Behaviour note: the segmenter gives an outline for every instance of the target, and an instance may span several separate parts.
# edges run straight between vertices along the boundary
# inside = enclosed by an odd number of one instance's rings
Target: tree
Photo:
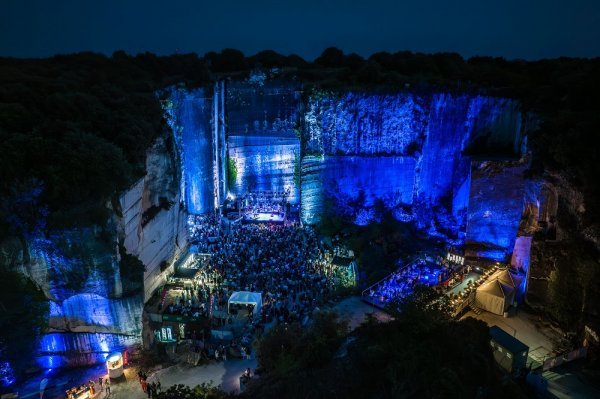
[[[30,364],[36,351],[40,335],[46,328],[49,309],[49,304],[41,290],[30,280],[19,273],[3,270],[4,265],[0,265],[0,280],[4,286],[0,292],[0,358],[2,362],[6,362],[17,376],[25,370]],[[5,381],[4,376],[0,376],[0,382]],[[8,369],[1,365],[0,369]]]
[[[339,324],[329,321],[325,313],[322,319],[316,319],[308,331],[294,331],[283,340],[289,348],[285,357],[286,366],[276,362],[262,374],[260,379],[251,382],[243,396],[249,398],[305,398],[309,397],[378,398],[390,398],[425,397],[429,398],[458,397],[471,398],[484,391],[491,397],[500,397],[505,388],[500,383],[489,343],[489,330],[484,322],[469,318],[459,321],[453,320],[431,303],[439,301],[439,295],[429,289],[415,289],[413,296],[401,302],[401,308],[392,321],[378,324],[371,316],[356,330],[344,339],[345,329],[338,329]],[[260,347],[261,360],[271,348],[279,354],[281,341],[273,341],[274,345]],[[517,388],[512,394],[518,398],[520,393]],[[311,352],[316,358],[303,352]]]
[[[345,59],[342,51],[334,47],[331,47],[324,50],[322,54],[315,60],[315,63],[322,66],[332,68],[339,67],[343,67]]]
[[[205,59],[211,62],[211,69],[216,72],[233,72],[246,70],[248,67],[245,56],[241,51],[233,49],[223,49],[220,54],[212,53],[205,54]]]
[[[7,188],[8,194],[0,197],[0,238],[4,235],[14,235],[20,239],[22,247],[23,258],[26,262],[29,257],[28,242],[31,238],[40,235],[46,226],[48,211],[46,206],[41,204],[40,197],[44,190],[43,183],[39,180],[34,178],[30,178],[24,181],[16,181]],[[5,224],[3,229],[1,224]]]
[[[203,383],[193,388],[180,384],[171,386],[165,391],[158,394],[157,398],[160,399],[226,399],[234,397],[228,394],[216,387],[215,387],[210,383]]]

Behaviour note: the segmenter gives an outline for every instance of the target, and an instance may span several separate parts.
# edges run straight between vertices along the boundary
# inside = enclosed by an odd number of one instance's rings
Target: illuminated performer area
[[[290,190],[281,192],[264,192],[250,193],[242,197],[237,199],[237,205],[242,217],[242,220],[246,223],[263,223],[267,222],[272,223],[281,224],[285,222],[289,205],[288,199],[290,196]]]
[[[232,194],[237,197],[259,192],[285,192],[287,196],[286,200],[291,203],[299,203],[300,159],[300,139],[297,132],[299,117],[300,95],[298,85],[287,82],[267,81],[258,80],[249,82],[230,82],[227,86],[228,157],[227,161],[229,189]]]

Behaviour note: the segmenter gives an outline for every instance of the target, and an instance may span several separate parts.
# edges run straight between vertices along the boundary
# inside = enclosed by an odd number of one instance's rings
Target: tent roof
[[[494,279],[485,283],[478,288],[477,291],[484,293],[490,294],[495,296],[504,298],[509,293],[514,290],[512,287],[502,284],[498,279]]]
[[[497,278],[504,284],[509,285],[515,288],[519,287],[519,286],[521,282],[521,278],[512,274],[508,269],[504,269],[506,270],[501,270],[498,274]]]
[[[228,302],[233,303],[257,303],[262,304],[262,295],[260,292],[240,291],[235,291],[230,297]]]

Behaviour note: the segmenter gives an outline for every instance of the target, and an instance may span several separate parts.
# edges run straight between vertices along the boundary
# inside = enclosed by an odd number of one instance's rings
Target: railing
[[[561,365],[568,362],[581,358],[585,358],[587,355],[587,347],[582,347],[572,351],[544,360],[542,368],[544,372],[545,371]]]
[[[475,296],[475,291],[472,291],[466,299],[455,308],[452,314],[453,317],[455,317],[461,313],[464,309],[474,304]]]

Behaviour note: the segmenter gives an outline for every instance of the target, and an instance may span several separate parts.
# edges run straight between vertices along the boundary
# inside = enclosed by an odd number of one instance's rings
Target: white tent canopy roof
[[[513,274],[507,269],[503,270],[501,270],[495,274],[496,277],[502,284],[510,286],[516,289],[518,288],[521,283],[521,278]]]
[[[230,304],[253,304],[254,308],[253,313],[258,314],[262,306],[262,294],[259,292],[241,291],[233,292],[228,301],[228,310]]]
[[[478,307],[495,314],[501,315],[508,309],[514,298],[515,288],[505,284],[499,278],[494,278],[494,279],[483,284],[477,288],[475,300]]]

